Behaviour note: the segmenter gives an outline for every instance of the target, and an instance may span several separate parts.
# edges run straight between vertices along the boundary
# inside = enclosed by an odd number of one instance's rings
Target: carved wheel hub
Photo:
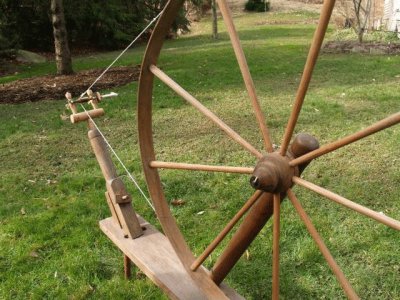
[[[295,158],[303,155],[318,148],[320,143],[311,135],[304,133],[300,133],[295,138],[290,148],[288,156],[282,156],[277,152],[266,154],[257,162],[253,173],[250,179],[251,186],[255,189],[271,193],[283,193],[293,186],[292,177],[297,176],[303,171],[306,166],[306,164],[294,167],[290,166],[290,161]]]
[[[299,172],[297,167],[291,167],[289,164],[290,158],[286,156],[284,157],[279,154],[275,152],[270,154],[264,155],[258,162],[255,167],[253,174],[250,179],[250,183],[253,188],[267,192],[272,193],[280,193],[284,192],[293,185],[292,180],[292,176],[298,176]]]

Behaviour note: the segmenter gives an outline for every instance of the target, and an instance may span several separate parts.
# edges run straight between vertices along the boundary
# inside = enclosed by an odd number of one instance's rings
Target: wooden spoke
[[[346,294],[349,299],[359,299],[359,298],[353,289],[340,268],[332,256],[313,224],[301,205],[299,201],[290,188],[287,192],[289,198],[296,210],[300,217],[304,223],[310,234],[318,246],[320,250],[342,287]]]
[[[313,191],[333,201],[351,209],[359,213],[371,218],[388,226],[397,230],[400,230],[400,222],[385,215],[377,212],[358,204],[351,201],[339,195],[332,192],[312,183],[298,177],[293,177],[293,182],[304,187]]]
[[[295,159],[290,162],[290,166],[295,166],[311,160],[318,157],[328,153],[359,140],[370,135],[397,124],[400,123],[400,112],[398,112],[360,131],[343,138],[339,140],[323,146],[317,149]]]
[[[279,251],[280,229],[280,206],[281,200],[279,194],[274,194],[274,200],[273,198],[274,203],[273,226],[273,250],[272,273],[272,300],[279,300]]]
[[[193,263],[190,268],[194,271],[198,269],[198,268],[226,236],[240,219],[252,206],[255,203],[262,193],[261,191],[257,190],[253,195],[245,204],[236,214],[229,222],[225,227],[212,242],[204,251]]]
[[[190,94],[180,86],[167,75],[157,67],[155,65],[151,65],[149,68],[151,72],[168,86],[175,92],[183,98],[194,107],[212,121],[218,126],[230,137],[237,142],[244,148],[250,152],[258,158],[262,157],[261,153],[226,124]]]
[[[323,4],[319,21],[317,28],[315,32],[304,69],[303,73],[296,96],[295,100],[289,120],[286,128],[281,147],[280,154],[285,156],[295,127],[300,113],[301,109],[311,78],[313,70],[315,66],[318,56],[326,31],[332,12],[334,6],[335,0],[325,0]]]
[[[268,152],[273,152],[273,148],[269,131],[266,125],[264,114],[263,114],[256,94],[256,90],[249,69],[238,35],[233,22],[231,12],[227,4],[226,0],[217,0],[219,7],[229,34],[234,51],[239,65],[246,88],[251,101],[251,103],[263,137],[265,147]]]
[[[222,166],[218,166],[198,164],[180,163],[173,162],[155,161],[150,161],[150,167],[154,168],[177,169],[183,170],[206,171],[230,173],[252,174],[254,168],[248,167],[244,167]]]

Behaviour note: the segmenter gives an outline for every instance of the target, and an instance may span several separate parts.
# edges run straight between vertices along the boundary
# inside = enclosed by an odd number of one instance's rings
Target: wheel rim
[[[182,1],[169,1],[166,6],[163,13],[158,21],[148,44],[142,66],[139,85],[138,99],[138,129],[142,162],[147,183],[150,195],[154,205],[158,219],[175,252],[187,271],[195,258],[186,243],[170,211],[165,198],[159,175],[157,169],[150,168],[149,163],[155,160],[155,154],[152,133],[152,95],[154,75],[149,70],[150,66],[156,64],[159,55],[166,35],[182,4]],[[226,298],[220,290],[214,283],[203,269],[198,272],[188,272],[192,277],[205,295],[205,297]]]

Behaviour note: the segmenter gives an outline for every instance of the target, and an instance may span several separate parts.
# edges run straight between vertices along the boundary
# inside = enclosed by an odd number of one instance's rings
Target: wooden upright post
[[[106,143],[98,130],[92,125],[89,119],[89,125],[90,129],[88,133],[89,139],[94,153],[99,164],[106,182],[107,191],[106,194],[107,201],[113,217],[117,224],[122,228],[125,235],[130,238],[136,238],[142,235],[143,233],[135,212],[133,209],[131,202],[131,197],[127,191],[121,178],[117,174],[115,168],[108,151]]]

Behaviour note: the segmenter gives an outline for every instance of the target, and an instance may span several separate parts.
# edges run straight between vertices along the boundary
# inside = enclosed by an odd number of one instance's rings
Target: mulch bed
[[[400,43],[388,43],[368,42],[360,43],[356,41],[330,41],[324,44],[323,51],[325,53],[354,53],[375,54],[379,55],[386,54],[392,55],[395,54],[400,54]]]
[[[66,76],[58,76],[50,75],[19,80],[4,84],[0,84],[0,103],[14,103],[33,102],[43,100],[54,100],[65,99],[65,93],[70,92],[75,99],[78,96],[88,88],[103,71],[103,69],[94,69],[86,71],[78,72],[72,75]],[[140,73],[140,66],[132,67],[115,67],[110,69],[96,84],[93,88],[93,91],[98,91],[124,85],[134,81],[137,81]]]
[[[273,25],[303,25],[318,24],[318,20],[308,19],[310,20],[269,20],[257,22],[255,24],[256,26]]]

